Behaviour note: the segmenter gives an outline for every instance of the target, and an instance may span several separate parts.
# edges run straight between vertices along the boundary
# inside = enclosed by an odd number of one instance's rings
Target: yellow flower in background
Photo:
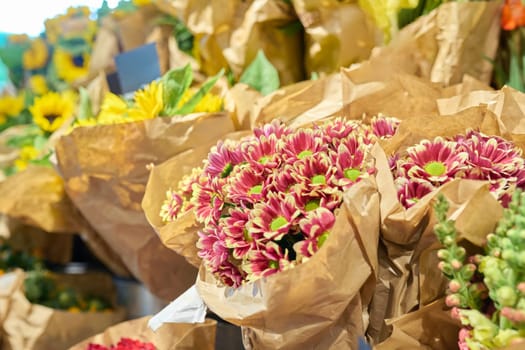
[[[39,156],[39,152],[35,147],[31,146],[25,146],[20,149],[19,157],[15,160],[14,164],[18,171],[20,171],[26,169],[30,161],[35,159]]]
[[[393,36],[398,30],[397,13],[403,8],[415,8],[418,4],[418,0],[359,0],[358,2],[360,7],[370,16],[378,27],[378,28],[382,30],[385,36],[385,42],[389,42]]]
[[[70,17],[89,17],[91,13],[89,7],[85,6],[79,6],[77,7],[70,7],[68,8],[65,16]]]
[[[163,100],[163,86],[161,82],[153,81],[143,89],[135,92],[134,97],[134,105],[129,111],[130,118],[137,121],[140,120],[151,119],[157,117],[164,107]]]
[[[37,95],[42,95],[48,92],[48,88],[46,78],[42,75],[34,75],[30,77],[29,82],[29,86],[32,92]]]
[[[75,56],[72,55],[66,51],[57,48],[54,54],[54,62],[58,77],[63,80],[70,83],[80,78],[84,77],[88,74],[89,60],[89,56],[90,55],[86,54]]]
[[[26,43],[29,42],[29,36],[26,34],[11,34],[13,35],[9,35],[7,39],[9,43],[16,44]]]
[[[221,97],[210,92],[208,92],[199,102],[193,110],[192,112],[201,113],[210,113],[222,111],[223,107],[223,100]],[[177,107],[179,108],[189,101],[189,100],[197,91],[197,89],[190,89],[185,92],[183,96],[179,102]]]
[[[128,105],[123,99],[116,95],[112,93],[107,93],[105,96],[100,109],[100,112],[97,118],[97,122],[100,124],[114,124],[129,121],[127,117]]]
[[[152,0],[132,0],[133,4],[136,6],[141,7],[139,6],[144,6],[152,3]]]
[[[33,104],[29,109],[33,117],[33,122],[43,130],[49,132],[55,131],[69,118],[73,115],[76,101],[72,93],[65,93],[50,92],[40,97],[36,97]]]
[[[30,48],[24,52],[23,57],[23,65],[26,70],[34,70],[42,68],[46,65],[48,58],[48,48],[46,43],[42,38],[37,38],[31,42]]]
[[[7,95],[8,96],[0,96],[0,124],[4,124],[7,120],[8,117],[16,117],[21,113],[24,108],[24,95],[15,96],[11,96]]]
[[[57,43],[59,34],[60,32],[60,20],[57,18],[49,18],[51,19],[47,19],[44,21],[45,29],[45,33],[47,40],[50,44],[54,45]]]

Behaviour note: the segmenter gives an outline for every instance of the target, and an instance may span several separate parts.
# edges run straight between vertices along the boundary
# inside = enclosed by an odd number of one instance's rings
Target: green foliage
[[[266,95],[278,89],[280,85],[279,75],[277,70],[266,57],[263,51],[261,49],[255,58],[246,69],[240,77],[240,82],[244,83],[265,95]]]

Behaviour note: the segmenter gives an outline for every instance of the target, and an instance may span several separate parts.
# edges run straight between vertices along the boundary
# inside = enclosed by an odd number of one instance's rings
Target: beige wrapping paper
[[[119,53],[119,40],[116,31],[116,23],[111,16],[106,16],[102,21],[97,33],[91,54],[89,66],[89,76],[92,77],[96,76],[102,72],[107,72],[115,69],[114,57]]]
[[[368,303],[365,296],[369,294],[367,281],[374,278],[373,266],[377,264],[368,253],[377,250],[377,239],[379,219],[379,197],[374,183],[370,180],[363,180],[350,189],[344,196],[344,203],[336,215],[336,221],[329,238],[320,250],[307,262],[296,267],[234,289],[218,285],[217,280],[202,267],[197,280],[197,288],[204,301],[212,311],[227,321],[244,327],[246,342],[250,349],[357,349],[357,338],[363,334],[362,304]]]
[[[154,333],[147,325],[151,316],[141,318],[124,322],[106,329],[104,332],[85,340],[69,349],[70,350],[86,350],[89,343],[100,344],[108,346],[117,344],[120,339],[124,337],[153,343],[156,350],[214,350],[217,324],[215,320],[208,319],[203,323],[199,323],[191,324],[187,323],[165,324]]]
[[[253,111],[253,119],[256,125],[267,123],[277,119],[293,127],[299,127],[309,125],[312,123],[341,113],[342,106],[342,91],[343,87],[341,77],[338,73],[330,76],[316,80],[306,81],[290,85],[278,90],[271,94],[257,101]]]
[[[141,203],[149,173],[147,166],[161,163],[177,154],[194,148],[202,144],[215,142],[226,133],[233,131],[233,123],[226,113],[209,114],[198,114],[168,118],[157,118],[141,122],[83,128],[77,128],[70,134],[62,137],[55,146],[60,170],[65,180],[66,190],[74,203],[84,216],[103,239],[123,260],[127,268],[155,294],[166,300],[173,299],[188,288],[194,280],[196,272],[184,259],[164,246],[147,221],[141,207]]]
[[[117,26],[116,31],[118,36],[122,51],[129,51],[145,44],[148,36],[155,26],[154,20],[160,13],[155,6],[151,5],[139,7],[136,11],[128,14],[117,20]]]
[[[360,64],[372,70],[389,69],[428,78],[432,81],[448,84],[459,83],[465,73],[477,77],[482,81],[487,83],[491,80],[492,65],[489,60],[494,58],[498,46],[499,30],[499,17],[500,3],[496,1],[488,2],[451,2],[443,4],[427,15],[419,18],[411,24],[400,30],[398,36],[393,39],[388,46],[374,51],[369,61]]]
[[[373,48],[382,43],[382,35],[375,25],[367,17],[356,2],[335,0],[291,0],[302,24],[305,28],[305,39],[306,43],[305,61],[306,71],[308,78],[313,72],[330,74],[336,72],[342,67],[347,67],[354,63],[368,59]]]
[[[185,258],[189,263],[198,268],[201,263],[201,259],[197,255],[198,250],[196,245],[198,238],[197,232],[202,226],[197,222],[193,211],[187,212],[173,222],[163,223],[159,214],[161,207],[166,197],[166,192],[171,188],[175,189],[178,183],[184,175],[190,174],[193,168],[200,167],[207,157],[211,147],[216,144],[216,140],[210,140],[208,143],[181,153],[161,164],[152,168],[148,181],[142,203],[142,207],[148,221],[153,227],[159,236],[163,244]],[[230,139],[237,140],[251,132],[237,132],[225,135],[221,139]]]
[[[34,226],[48,232],[61,233],[74,233],[78,231],[80,227],[79,222],[79,215],[66,194],[64,188],[64,183],[58,174],[51,168],[42,166],[30,165],[28,168],[7,178],[6,180],[0,183],[0,212],[9,216],[17,219],[29,225]]]
[[[294,34],[288,34],[283,28],[297,20],[294,13],[292,6],[281,0],[211,0],[166,0],[156,2],[162,10],[182,20],[194,35],[197,55],[200,66],[206,75],[214,75],[222,68],[231,68],[237,79],[254,58],[259,50],[263,50],[266,56],[278,70],[282,86],[289,84],[303,79],[303,54],[302,50],[303,42],[301,32]]]
[[[16,350],[23,349],[27,350],[54,349],[65,349],[85,338],[101,331],[113,324],[120,322],[124,319],[125,313],[123,309],[118,308],[111,311],[86,313],[80,312],[70,312],[48,308],[42,305],[32,304],[25,297],[23,289],[24,272],[16,271],[15,287],[9,297],[9,307],[2,326],[3,343],[2,350]],[[114,300],[114,291],[110,276],[92,273],[84,275],[60,275],[60,281],[74,286],[78,290],[87,294],[96,294]]]

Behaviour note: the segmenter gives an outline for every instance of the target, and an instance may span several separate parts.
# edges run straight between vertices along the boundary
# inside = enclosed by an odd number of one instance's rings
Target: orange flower
[[[501,19],[501,26],[503,30],[511,31],[519,27],[525,26],[525,8],[521,1],[522,0],[506,0],[502,10]]]

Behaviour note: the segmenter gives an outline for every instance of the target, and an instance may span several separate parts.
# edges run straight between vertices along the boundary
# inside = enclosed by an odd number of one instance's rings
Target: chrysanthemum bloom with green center
[[[46,132],[54,132],[67,120],[73,115],[76,101],[74,99],[74,95],[65,93],[50,92],[40,97],[36,97],[33,104],[29,109],[33,117],[33,122]]]
[[[7,95],[0,97],[0,124],[4,124],[7,120],[7,118],[12,117],[17,117],[22,111],[24,107],[24,95],[15,96],[11,96]]]
[[[438,184],[443,183],[465,172],[467,168],[466,161],[468,157],[467,153],[460,149],[457,143],[452,141],[448,141],[440,137],[436,137],[433,141],[423,140],[418,144],[407,149],[407,155],[403,161],[398,165],[399,169],[409,178],[417,178],[427,180],[434,184]]]
[[[96,119],[98,124],[105,125],[127,122],[131,120],[127,115],[128,109],[128,105],[123,99],[116,95],[112,93],[107,93],[104,97],[99,113]]]

